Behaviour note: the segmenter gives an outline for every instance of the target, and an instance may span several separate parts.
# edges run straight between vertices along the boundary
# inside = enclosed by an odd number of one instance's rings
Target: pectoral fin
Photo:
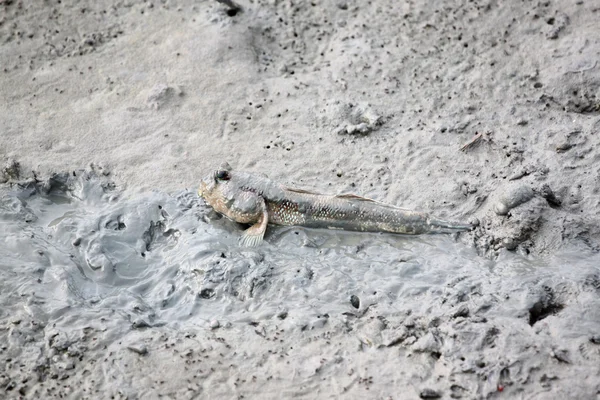
[[[268,215],[266,207],[264,200],[260,197],[260,207],[262,212],[259,221],[253,225],[245,231],[240,239],[240,244],[245,247],[255,247],[259,245],[262,241],[264,237],[268,223]]]

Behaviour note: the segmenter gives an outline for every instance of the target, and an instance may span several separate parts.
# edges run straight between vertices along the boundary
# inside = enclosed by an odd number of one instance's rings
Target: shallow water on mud
[[[111,336],[116,340],[128,330],[165,325],[173,329],[206,328],[216,319],[223,328],[233,328],[274,320],[298,334],[327,326],[330,331],[347,329],[364,346],[392,346],[398,342],[415,351],[426,351],[458,360],[470,353],[481,354],[489,344],[497,354],[517,359],[541,342],[534,336],[546,332],[549,353],[559,348],[569,352],[569,362],[597,362],[600,352],[580,354],[580,347],[600,332],[600,256],[574,248],[545,259],[529,259],[506,251],[497,261],[479,257],[474,249],[448,235],[403,236],[275,227],[270,227],[265,241],[259,248],[244,248],[237,245],[242,226],[218,217],[190,190],[171,195],[157,192],[130,198],[94,177],[69,178],[64,182],[18,189],[3,189],[0,206],[2,233],[0,252],[0,290],[3,305],[0,316],[4,320],[23,308],[30,317],[61,331],[79,330],[100,318],[114,320]],[[361,317],[372,312],[383,325],[377,329],[359,322]],[[498,368],[486,371],[491,382],[479,392],[493,389],[500,377]],[[428,319],[424,326],[418,329],[420,319]],[[540,362],[522,359],[523,365]],[[243,332],[239,331],[239,342],[244,342]],[[309,357],[298,353],[299,360]]]

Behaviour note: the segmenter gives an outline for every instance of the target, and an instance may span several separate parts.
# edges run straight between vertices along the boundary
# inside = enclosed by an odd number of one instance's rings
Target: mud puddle
[[[582,396],[597,394],[600,357],[600,255],[573,247],[546,259],[527,258],[505,251],[496,261],[479,257],[474,250],[448,235],[403,236],[352,233],[296,228],[270,228],[264,244],[254,250],[238,246],[241,227],[214,214],[191,190],[171,195],[159,192],[129,198],[105,180],[83,172],[55,176],[48,181],[2,188],[0,214],[3,235],[0,248],[3,335],[8,339],[0,354],[11,366],[18,358],[21,369],[6,369],[3,378],[6,393],[34,396],[44,391],[44,382],[69,378],[68,367],[103,357],[110,347],[134,349],[128,357],[160,353],[165,349],[148,339],[152,332],[173,337],[192,334],[208,338],[217,335],[234,350],[219,354],[241,370],[250,368],[263,378],[275,374],[292,389],[320,382],[320,363],[333,363],[324,377],[348,382],[333,391],[364,390],[391,396],[389,382],[405,382],[417,396],[436,393],[440,396],[489,395],[505,390],[520,393],[527,384],[543,393],[560,389],[560,381],[584,372],[591,378],[579,387]],[[140,396],[143,378],[130,371],[133,378],[122,384],[128,397]],[[274,383],[256,382],[234,385],[231,393],[250,393],[257,387],[276,389]],[[271,351],[271,332],[280,332],[276,336],[285,365],[264,356]],[[101,332],[103,347],[85,346],[86,330]],[[361,371],[378,371],[383,365],[388,371],[364,382],[353,376]],[[144,345],[130,343],[131,332],[142,332],[136,340]],[[220,362],[210,367],[215,374],[225,367]],[[199,383],[194,393],[205,391]],[[73,389],[66,394],[86,394]],[[19,386],[25,375],[29,383]]]

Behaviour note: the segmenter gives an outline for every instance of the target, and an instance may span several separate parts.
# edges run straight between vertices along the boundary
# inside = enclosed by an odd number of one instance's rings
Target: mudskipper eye
[[[223,181],[227,181],[231,179],[229,171],[223,170],[218,170],[215,175],[217,179]]]

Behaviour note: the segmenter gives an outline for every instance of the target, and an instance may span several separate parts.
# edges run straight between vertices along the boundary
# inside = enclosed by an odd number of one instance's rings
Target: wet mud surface
[[[2,309],[0,315],[1,389],[5,398],[66,396],[73,398],[143,398],[148,395],[184,398],[204,397],[249,398],[364,396],[375,398],[565,398],[596,398],[600,389],[600,259],[597,253],[575,247],[548,258],[526,257],[504,250],[496,260],[478,256],[475,249],[448,235],[410,236],[354,233],[296,228],[270,228],[265,244],[256,250],[238,247],[241,226],[217,216],[192,192],[184,191],[170,195],[157,191],[129,197],[104,177],[84,171],[56,175],[45,181],[6,185],[1,190],[0,218],[5,234],[0,248]]]
[[[0,1],[0,360],[0,398],[361,398],[401,399],[436,398],[599,399],[600,388],[600,63],[599,8],[594,1],[346,1],[330,0],[303,2],[266,0],[212,1],[182,0]],[[262,173],[285,185],[325,193],[352,193],[450,220],[478,222],[477,230],[456,237],[440,235],[412,237],[279,228],[269,229],[265,244],[254,250],[237,246],[242,227],[215,215],[194,194],[200,178],[226,160],[237,170]]]

